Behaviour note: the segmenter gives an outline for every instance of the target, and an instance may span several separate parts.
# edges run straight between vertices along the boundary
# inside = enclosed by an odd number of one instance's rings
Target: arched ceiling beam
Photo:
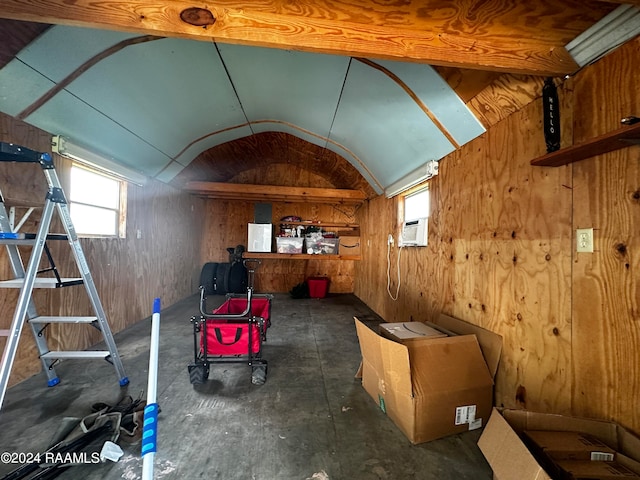
[[[555,8],[547,1],[539,0],[525,3],[494,0],[479,3],[472,0],[417,2],[368,3],[355,0],[320,0],[304,5],[283,0],[222,0],[213,4],[178,0],[160,3],[149,0],[130,0],[119,2],[91,0],[0,0],[0,16],[13,19],[134,32],[150,35],[181,37],[204,40],[381,59],[399,59],[439,65],[536,75],[562,75],[575,72],[578,67],[563,45],[573,38],[549,37],[548,33],[563,22],[575,26],[574,36],[610,10],[606,2],[570,0]],[[579,12],[585,25],[572,23]]]

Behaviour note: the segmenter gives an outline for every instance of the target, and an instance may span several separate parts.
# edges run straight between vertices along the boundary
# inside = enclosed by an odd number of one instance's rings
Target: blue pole
[[[147,400],[147,404],[144,410],[144,416],[142,438],[141,454],[143,459],[143,465],[142,480],[152,480],[153,476],[153,464],[157,447],[157,420],[159,408],[157,402],[157,380],[158,360],[160,321],[160,298],[156,298],[153,305],[152,326],[148,375]]]

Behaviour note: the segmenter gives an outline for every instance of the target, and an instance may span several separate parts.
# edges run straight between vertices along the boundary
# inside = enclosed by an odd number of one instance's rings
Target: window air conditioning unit
[[[402,232],[400,246],[427,246],[428,230],[428,218],[421,218],[415,220],[404,222]]]

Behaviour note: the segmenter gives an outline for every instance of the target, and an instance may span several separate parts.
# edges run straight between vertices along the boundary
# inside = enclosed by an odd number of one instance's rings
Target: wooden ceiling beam
[[[228,200],[267,202],[271,201],[292,202],[305,202],[330,204],[359,205],[366,200],[365,194],[359,190],[301,187],[243,184],[238,184],[215,182],[191,181],[186,184],[184,190],[189,193],[208,198]]]
[[[495,11],[481,19],[484,28],[475,28],[469,22],[468,16],[472,3],[465,0],[449,4],[443,10],[441,2],[435,2],[434,7],[441,6],[440,15],[430,11],[425,2],[409,2],[399,6],[378,4],[373,9],[357,0],[318,0],[304,5],[283,0],[220,0],[213,4],[180,0],[161,2],[150,0],[107,1],[103,0],[0,0],[0,17],[21,20],[132,32],[148,35],[175,37],[315,52],[367,58],[403,60],[445,66],[535,75],[558,76],[575,72],[579,68],[562,44],[554,44],[544,38],[516,25],[505,27],[517,15],[518,11],[508,11],[503,18],[494,19]]]

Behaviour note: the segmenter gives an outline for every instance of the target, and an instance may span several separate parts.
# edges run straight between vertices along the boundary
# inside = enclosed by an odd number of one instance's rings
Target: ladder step
[[[50,359],[78,359],[101,358],[105,358],[110,355],[110,351],[52,351],[45,354],[41,355],[41,358]]]
[[[36,278],[34,284],[34,288],[60,288],[65,286],[78,285],[83,283],[82,278],[62,278],[60,283],[54,278]],[[0,281],[0,288],[21,288],[24,282],[24,278],[17,278],[8,280]]]
[[[0,245],[34,245],[36,238],[36,234],[28,233],[0,232]],[[46,240],[68,240],[68,236],[65,234],[47,234]]]
[[[35,239],[12,238],[0,238],[0,245],[25,245],[27,246],[32,245],[35,243]]]
[[[10,330],[5,329],[1,329],[3,330],[0,330],[0,337],[6,337],[10,336]]]
[[[97,320],[97,316],[40,316],[27,320],[31,323],[39,324],[56,323],[73,323],[77,324],[82,323],[92,323]]]

